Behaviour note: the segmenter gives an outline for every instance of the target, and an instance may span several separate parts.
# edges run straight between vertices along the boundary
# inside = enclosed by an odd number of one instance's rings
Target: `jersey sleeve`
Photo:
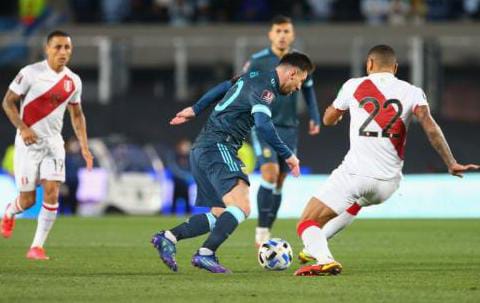
[[[221,83],[212,88],[203,95],[201,97],[192,107],[196,115],[200,114],[203,111],[207,108],[213,103],[218,101],[222,99],[228,91],[234,84],[233,79],[229,81],[228,80]]]
[[[412,112],[416,112],[415,111],[418,106],[428,106],[426,95],[422,89],[414,86],[411,94],[410,95],[410,104],[412,104]]]
[[[302,88],[306,88],[313,87],[314,83],[313,79],[311,75],[308,75],[308,76],[304,82],[302,86]]]
[[[82,82],[80,78],[78,76],[75,85],[77,85],[76,91],[74,93],[69,102],[69,104],[79,104],[81,103],[82,87]]]
[[[22,95],[26,95],[31,86],[32,82],[32,78],[31,74],[28,69],[28,67],[23,67],[17,75],[14,80],[10,83],[9,88],[12,91],[16,94],[21,96]]]
[[[332,104],[334,108],[338,109],[343,111],[348,110],[350,102],[351,96],[349,92],[350,92],[349,85],[350,85],[349,81],[348,81],[343,84],[343,85],[339,91],[336,98],[333,102]]]
[[[274,93],[270,90],[266,89],[259,95],[258,93],[254,92],[252,93],[253,97],[251,99],[251,107],[252,105],[251,114],[253,115],[258,112],[261,112],[267,115],[268,115],[271,119],[272,115],[270,107],[270,104],[274,101],[275,97]]]

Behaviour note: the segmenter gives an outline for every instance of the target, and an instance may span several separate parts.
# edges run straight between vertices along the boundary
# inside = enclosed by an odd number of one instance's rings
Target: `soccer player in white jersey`
[[[457,163],[440,128],[431,116],[425,94],[421,89],[396,78],[395,74],[398,67],[394,50],[386,45],[379,45],[372,48],[368,53],[366,65],[367,77],[349,79],[344,85],[333,103],[326,111],[323,121],[326,126],[335,125],[340,121],[345,111],[350,110],[350,148],[341,165],[333,171],[316,196],[312,197],[306,207],[297,226],[297,232],[303,241],[305,253],[315,258],[318,264],[304,266],[295,272],[296,276],[333,275],[341,272],[342,266],[334,260],[328,246],[325,228],[330,220],[342,214],[355,203],[362,207],[381,203],[388,199],[397,189],[401,180],[407,127],[414,115],[424,130],[431,144],[443,160],[450,174],[461,177],[464,171],[480,168],[475,164],[464,165]]]
[[[16,215],[31,207],[35,202],[36,194],[35,190],[38,183],[44,188],[43,204],[38,217],[38,224],[33,242],[26,256],[30,259],[41,260],[49,259],[43,247],[48,235],[56,218],[60,184],[65,180],[65,156],[64,143],[61,133],[65,111],[68,107],[73,128],[81,146],[81,152],[86,164],[87,169],[91,169],[93,165],[93,158],[88,148],[85,118],[81,106],[81,98],[82,84],[80,78],[66,66],[70,59],[72,52],[72,44],[70,36],[66,33],[61,31],[54,31],[48,35],[45,46],[46,60],[26,66],[19,73],[10,85],[3,100],[2,106],[11,122],[17,130],[15,141],[15,147],[14,170],[17,186],[20,192],[18,197],[7,206],[5,213],[1,222],[1,233],[6,239],[11,236],[14,228]],[[20,101],[20,113],[16,107]]]

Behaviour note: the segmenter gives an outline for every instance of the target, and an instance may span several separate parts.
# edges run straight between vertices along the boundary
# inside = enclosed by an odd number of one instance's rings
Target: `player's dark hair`
[[[307,55],[299,52],[293,52],[287,54],[283,56],[279,63],[279,65],[288,65],[296,67],[301,70],[305,71],[309,74],[313,72],[315,68],[315,66]]]
[[[52,38],[57,37],[69,37],[71,36],[67,33],[63,31],[59,30],[55,30],[51,32],[48,35],[46,40],[47,44],[51,41]]]
[[[394,49],[388,45],[386,45],[380,44],[382,45],[377,45],[371,48],[368,53],[367,57],[371,57],[371,56],[375,57],[375,58],[380,65],[385,66],[391,66],[395,64],[397,60],[396,59],[396,55]]]
[[[282,15],[277,15],[272,19],[271,23],[272,27],[274,25],[284,24],[287,23],[292,24],[292,19],[289,17]]]

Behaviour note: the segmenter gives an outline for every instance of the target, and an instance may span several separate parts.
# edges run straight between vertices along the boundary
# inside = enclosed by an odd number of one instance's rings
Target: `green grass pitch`
[[[358,220],[331,241],[331,250],[344,267],[343,274],[333,277],[295,277],[291,275],[299,265],[296,261],[288,270],[281,272],[267,272],[258,265],[253,240],[255,222],[251,220],[244,222],[219,250],[220,260],[234,272],[230,275],[214,275],[190,266],[190,257],[203,241],[204,237],[180,242],[178,249],[179,273],[170,273],[161,261],[148,241],[154,232],[181,222],[183,218],[145,217],[58,218],[46,248],[52,260],[44,262],[29,261],[24,257],[33,236],[36,220],[19,220],[13,238],[0,240],[0,302],[229,302],[437,302],[480,302],[480,220]],[[300,248],[300,242],[295,233],[295,220],[281,220],[276,223],[274,234],[287,240],[292,244],[295,254]]]

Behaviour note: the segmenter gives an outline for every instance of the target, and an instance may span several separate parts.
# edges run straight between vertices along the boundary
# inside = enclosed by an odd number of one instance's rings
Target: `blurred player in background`
[[[192,258],[192,265],[216,273],[226,273],[230,271],[218,262],[216,254],[218,248],[250,213],[249,188],[249,178],[242,170],[243,163],[238,159],[237,153],[245,138],[250,132],[253,125],[257,126],[257,130],[286,163],[295,177],[299,175],[299,161],[290,148],[279,138],[271,119],[272,115],[270,107],[272,103],[285,101],[279,95],[287,95],[299,90],[309,74],[313,71],[313,65],[306,55],[299,53],[292,53],[285,56],[275,68],[265,73],[254,72],[241,76],[215,108],[196,140],[190,155],[190,161],[193,175],[197,185],[197,196],[196,205],[211,207],[211,212],[190,217],[187,221],[171,229],[155,234],[152,241],[162,260],[172,271],[177,271],[176,254],[176,243],[181,240],[195,237],[211,232],[202,246]],[[189,107],[178,113],[170,123],[176,125],[184,123],[192,119],[214,102],[212,98],[207,102],[203,98],[193,106]]]
[[[302,267],[294,273],[298,276],[325,275],[339,274],[343,267],[335,261],[329,249],[324,228],[325,224],[356,203],[361,206],[375,205],[384,202],[398,189],[402,174],[407,128],[413,116],[417,117],[431,144],[443,160],[450,174],[461,177],[465,171],[480,168],[475,164],[464,165],[457,163],[441,130],[431,115],[427,101],[423,90],[395,77],[398,66],[394,50],[386,45],[377,45],[369,51],[366,63],[367,77],[349,79],[344,85],[331,106],[327,109],[323,119],[325,126],[335,125],[340,121],[345,111],[350,110],[350,149],[339,167],[335,169],[315,197],[311,198],[304,211],[297,227],[297,231],[304,244],[304,255],[310,255],[317,261],[316,265]]]
[[[73,128],[81,146],[81,152],[89,170],[93,165],[93,158],[88,148],[85,118],[81,106],[81,98],[82,86],[81,79],[66,66],[71,58],[72,50],[72,44],[70,36],[66,33],[61,31],[53,31],[48,35],[45,47],[47,59],[24,67],[12,82],[3,100],[3,108],[11,122],[17,130],[15,142],[15,154],[14,167],[16,183],[20,193],[16,200],[8,204],[1,224],[1,232],[4,238],[11,237],[15,224],[15,216],[29,208],[35,203],[37,183],[41,183],[44,192],[43,203],[38,218],[38,223],[34,239],[30,249],[27,254],[28,259],[45,260],[49,259],[43,247],[56,218],[60,185],[65,179],[65,155],[64,142],[61,135],[64,113],[68,107]],[[20,113],[16,107],[20,101]]]
[[[260,168],[262,180],[257,194],[258,222],[255,235],[255,242],[258,247],[270,238],[270,232],[281,204],[283,183],[288,173],[288,167],[275,151],[254,127],[251,135],[252,141]],[[263,72],[272,70],[284,56],[292,51],[291,47],[295,39],[294,27],[290,18],[283,16],[277,16],[272,21],[268,37],[271,42],[271,46],[253,54],[244,67],[244,73]],[[297,101],[300,93],[296,92],[290,95],[279,96],[277,101],[272,104],[272,121],[280,137],[295,154],[297,152],[298,132]],[[307,104],[310,116],[309,127],[309,135],[317,135],[320,131],[320,116],[313,86],[313,79],[309,76],[302,87],[303,96]]]

